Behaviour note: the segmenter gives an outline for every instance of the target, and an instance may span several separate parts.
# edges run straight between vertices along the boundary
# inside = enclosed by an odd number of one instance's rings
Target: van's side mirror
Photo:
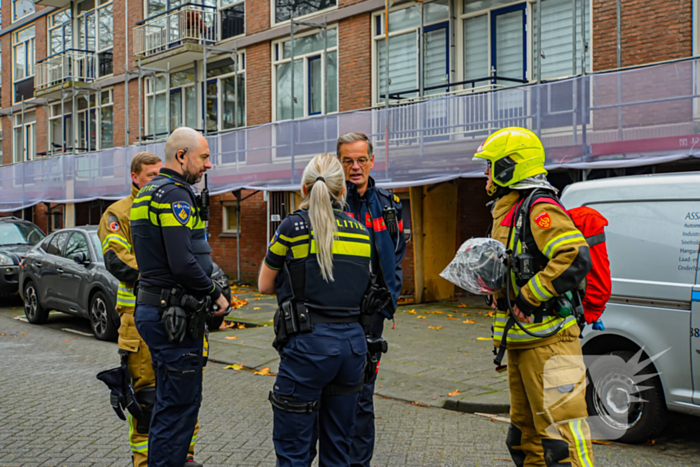
[[[89,262],[86,254],[82,252],[78,252],[73,256],[73,260],[78,264],[84,265],[88,262]]]

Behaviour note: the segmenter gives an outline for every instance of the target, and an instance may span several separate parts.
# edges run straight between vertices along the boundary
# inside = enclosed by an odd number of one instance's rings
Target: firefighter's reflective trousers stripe
[[[548,345],[527,349],[508,349],[508,375],[510,394],[510,415],[512,425],[510,429],[507,443],[512,456],[517,465],[529,467],[536,466],[559,465],[581,467],[593,467],[591,436],[586,420],[587,410],[585,398],[586,376],[579,338],[566,338]],[[549,457],[551,463],[545,463],[545,456]]]
[[[136,394],[142,389],[155,386],[156,379],[152,364],[150,352],[146,344],[138,333],[134,321],[134,307],[116,306],[121,318],[118,343],[120,349],[128,351],[127,366],[132,380],[132,384]],[[137,421],[128,413],[129,440],[133,458],[134,467],[147,467],[148,443],[148,434],[138,432],[137,427]],[[187,455],[194,456],[194,450],[200,424],[197,423]]]

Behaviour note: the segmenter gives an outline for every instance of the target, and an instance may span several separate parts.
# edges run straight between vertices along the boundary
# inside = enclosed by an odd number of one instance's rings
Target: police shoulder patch
[[[173,213],[176,218],[181,224],[186,225],[192,215],[192,207],[188,203],[184,202],[173,202],[172,207]]]
[[[111,230],[115,232],[119,232],[121,229],[119,222],[117,217],[113,215],[110,215],[108,219],[108,228]]]
[[[397,203],[401,202],[400,201],[399,197],[398,196],[394,194],[393,197],[394,197],[394,201]]]

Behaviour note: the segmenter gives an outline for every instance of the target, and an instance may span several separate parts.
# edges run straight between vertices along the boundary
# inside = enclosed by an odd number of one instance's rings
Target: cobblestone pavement
[[[116,345],[63,331],[66,326],[86,330],[75,318],[52,314],[49,326],[34,326],[10,318],[22,313],[19,307],[15,310],[0,310],[0,466],[128,466],[130,458],[126,424],[117,419],[109,406],[107,388],[94,378],[97,371],[116,366]],[[504,443],[507,425],[476,416],[439,409],[416,406],[377,397],[376,402],[378,440],[373,466],[512,466]],[[226,370],[220,365],[210,363],[205,372],[205,386],[200,435],[197,445],[197,459],[209,467],[217,465],[238,466],[275,466],[271,439],[272,419],[267,394],[273,382],[271,377],[254,375],[250,372]],[[660,440],[655,446],[595,445],[597,466],[666,466],[699,465],[700,437],[692,427],[697,425],[697,419],[691,419],[681,433],[673,426],[673,439]]]

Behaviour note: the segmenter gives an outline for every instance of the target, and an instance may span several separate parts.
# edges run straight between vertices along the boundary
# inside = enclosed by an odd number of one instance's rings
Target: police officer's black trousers
[[[166,337],[157,308],[139,302],[136,307],[135,320],[138,331],[150,348],[156,377],[156,398],[150,425],[148,448],[148,467],[182,467],[185,463],[197,420],[202,394],[203,338],[196,340],[186,336],[182,343],[176,344],[169,342]]]
[[[317,419],[320,427],[319,466],[349,467],[349,449],[359,392],[340,395],[324,393],[324,389],[331,385],[347,388],[360,385],[367,349],[364,334],[359,324],[316,324],[312,333],[292,336],[280,353],[281,359],[279,370],[273,391],[276,397],[296,404],[321,400],[319,412],[299,413],[286,412],[273,406],[274,416],[273,439],[279,467],[306,467],[312,463],[311,449],[315,426]]]

